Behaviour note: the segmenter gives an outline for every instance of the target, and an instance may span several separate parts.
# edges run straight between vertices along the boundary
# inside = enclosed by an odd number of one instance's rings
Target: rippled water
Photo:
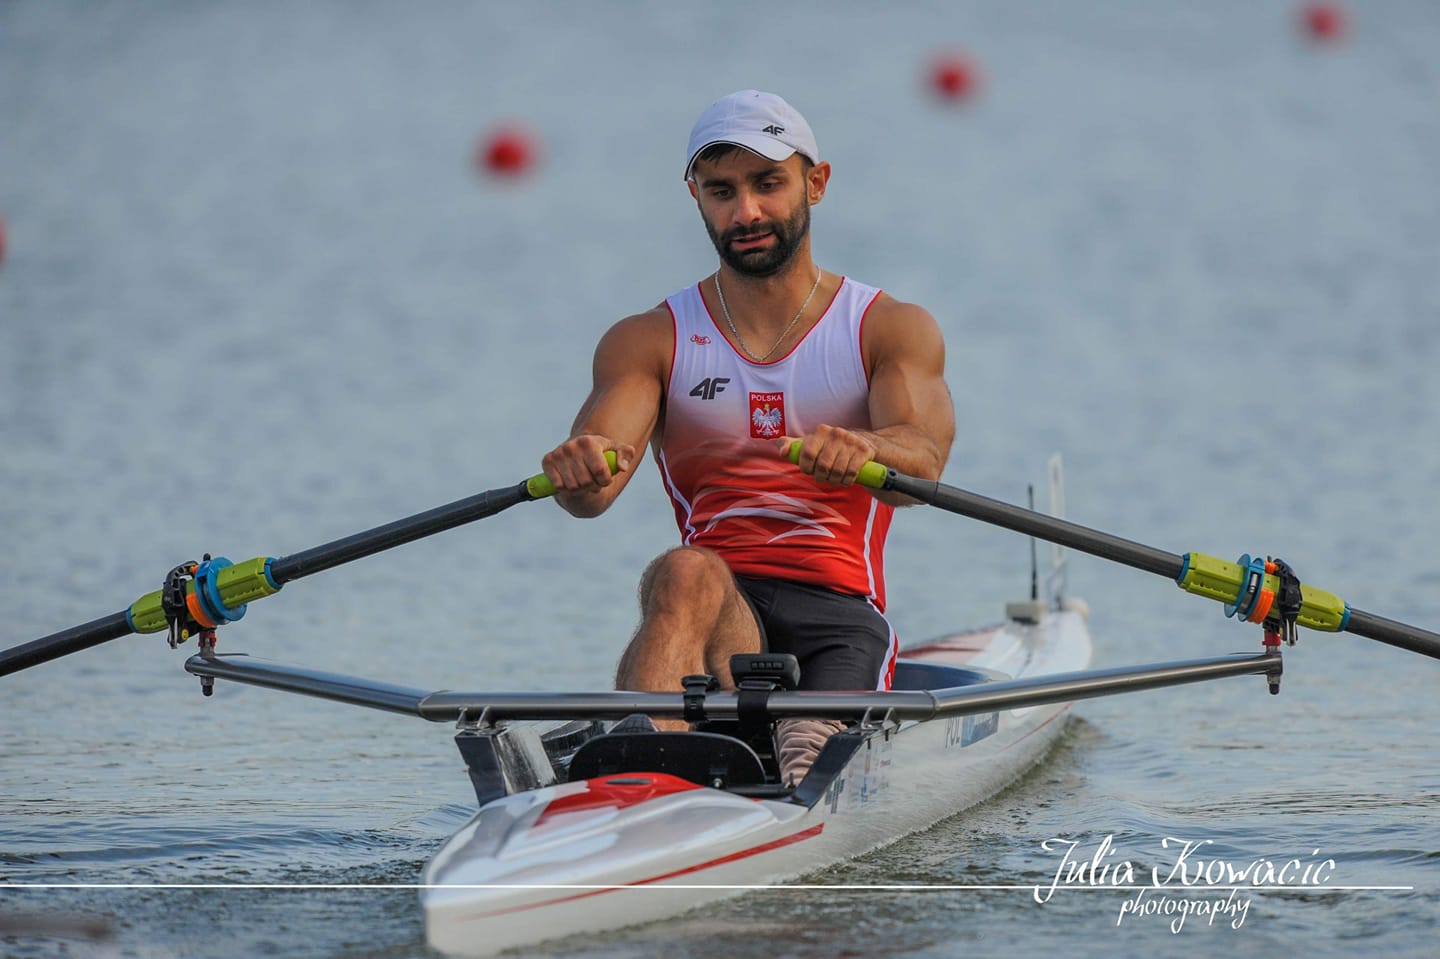
[[[1172,551],[1276,552],[1362,610],[1440,628],[1440,518],[1431,501],[1440,483],[1440,112],[1440,16],[1421,0],[1360,7],[1347,43],[1318,49],[1296,37],[1286,4],[828,4],[824,20],[750,1],[702,10],[670,5],[0,4],[0,208],[8,243],[0,278],[0,604],[7,646],[124,608],[178,562],[208,550],[238,559],[287,553],[532,474],[583,398],[593,343],[606,324],[705,274],[714,260],[679,178],[685,131],[708,100],[743,85],[779,89],[806,112],[836,172],[815,220],[817,259],[931,308],[945,329],[960,432],[947,481],[1018,502],[1053,449],[1065,452],[1071,517]],[[1247,680],[1082,703],[1057,754],[1014,789],[976,811],[815,879],[829,884],[1037,885],[1059,865],[1040,843],[1065,836],[1092,850],[1106,837],[1142,871],[1162,861],[1165,836],[1198,840],[1233,862],[1322,854],[1345,886],[1413,886],[1415,890],[1256,894],[1242,926],[1117,918],[1125,893],[1064,890],[1042,905],[1027,890],[761,890],[696,916],[553,947],[555,957],[964,956],[1171,954],[1221,947],[1239,954],[1430,956],[1440,913],[1436,663],[1359,638],[1304,635],[1278,696]],[[414,890],[422,862],[474,805],[447,728],[224,684],[206,701],[159,637],[122,639],[0,682],[0,919],[102,917],[115,931],[110,943],[0,932],[7,955],[425,957]],[[607,517],[581,524],[540,503],[292,585],[222,634],[222,648],[429,688],[591,688],[603,685],[634,620],[633,585],[646,561],[675,538],[652,466]],[[1028,545],[1014,535],[915,510],[897,518],[890,553],[892,619],[910,640],[989,620],[1028,586]],[[1138,573],[1076,556],[1070,585],[1091,603],[1098,661],[1115,665],[1250,648],[1256,640],[1207,605]],[[480,131],[518,116],[544,138],[542,170],[509,187],[475,177],[468,156]],[[972,50],[985,64],[984,95],[959,110],[935,104],[920,86],[926,59],[945,44]],[[25,884],[204,883],[212,888],[20,888]],[[244,882],[361,888],[218,888]]]

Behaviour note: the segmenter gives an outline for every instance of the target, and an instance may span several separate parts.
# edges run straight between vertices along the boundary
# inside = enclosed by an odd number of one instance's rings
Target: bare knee
[[[684,675],[709,672],[729,687],[728,659],[733,653],[759,651],[761,644],[759,628],[750,609],[738,591],[729,568],[715,552],[693,547],[679,547],[659,556],[643,574],[640,585],[641,623],[620,662],[617,677],[618,688],[675,689]]]
[[[717,554],[709,550],[695,547],[683,546],[670,550],[653,560],[642,576],[639,588],[639,599],[642,610],[648,613],[673,603],[682,601],[692,608],[697,604],[716,606],[723,601],[732,587],[733,580],[727,566]]]

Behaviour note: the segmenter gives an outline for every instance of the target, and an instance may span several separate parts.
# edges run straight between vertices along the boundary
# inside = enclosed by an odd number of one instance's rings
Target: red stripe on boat
[[[794,834],[699,864],[629,883],[588,890],[571,895],[504,909],[469,913],[464,917],[468,920],[480,919],[571,902],[619,890],[652,884],[723,865],[790,845],[820,835],[824,827],[823,822]]]
[[[792,844],[819,835],[823,830],[824,824],[820,823],[801,832],[701,864],[685,868],[633,883],[628,885],[643,885],[653,883],[704,870]]]

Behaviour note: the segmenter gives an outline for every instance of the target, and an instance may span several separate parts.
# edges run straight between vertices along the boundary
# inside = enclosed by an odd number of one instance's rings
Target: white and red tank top
[[[884,611],[883,547],[894,510],[858,485],[846,487],[816,482],[779,453],[780,436],[802,437],[820,425],[869,430],[868,379],[860,348],[861,324],[881,291],[845,278],[819,321],[787,355],[763,364],[740,354],[725,337],[701,297],[698,283],[666,299],[675,328],[674,357],[666,396],[663,429],[654,453],[685,544],[716,550],[736,574],[804,582],[866,597]]]

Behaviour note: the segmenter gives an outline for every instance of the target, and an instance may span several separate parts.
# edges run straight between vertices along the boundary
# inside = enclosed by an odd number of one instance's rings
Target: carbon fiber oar
[[[1225,603],[1227,615],[1260,623],[1284,585],[1281,576],[1262,559],[1244,556],[1237,564],[1197,552],[1173,554],[1078,524],[936,482],[916,478],[871,462],[861,469],[857,481],[868,488],[898,492],[928,505],[1169,578],[1186,591]],[[1297,624],[1319,631],[1347,632],[1440,660],[1440,634],[1356,609],[1332,593],[1298,583],[1301,594]],[[792,460],[799,450],[791,448]]]
[[[513,486],[492,490],[280,558],[259,557],[236,565],[222,558],[200,562],[182,585],[184,594],[175,598],[203,629],[242,618],[249,602],[275,593],[287,582],[494,515],[517,504],[552,496],[556,489],[542,473]],[[0,677],[134,633],[159,632],[171,627],[163,589],[145,595],[125,610],[0,652]],[[611,469],[615,469],[614,454],[610,452]]]

